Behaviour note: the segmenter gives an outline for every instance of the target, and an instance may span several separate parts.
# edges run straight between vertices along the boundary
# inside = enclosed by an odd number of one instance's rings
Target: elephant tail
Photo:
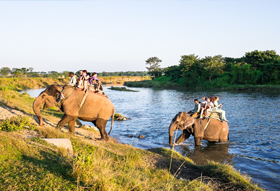
[[[111,133],[114,121],[115,109],[114,107],[112,111],[111,122],[111,128],[108,134],[110,135],[110,133]]]

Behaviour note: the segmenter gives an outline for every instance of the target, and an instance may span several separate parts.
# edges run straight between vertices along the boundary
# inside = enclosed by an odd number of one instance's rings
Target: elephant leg
[[[194,138],[195,140],[195,144],[196,146],[200,146],[201,144],[201,142],[202,138],[200,137],[196,137]]]
[[[190,133],[186,130],[183,130],[183,132],[180,136],[176,141],[177,145],[178,144],[182,142],[186,139],[190,137]]]
[[[64,114],[63,118],[61,119],[57,125],[57,129],[61,130],[61,129],[64,125],[68,123],[74,119],[76,119],[76,117],[71,116]]]
[[[93,122],[95,126],[99,129],[101,136],[101,140],[106,140],[106,142],[109,138],[107,133],[105,129],[107,122],[107,120],[101,119],[95,119],[97,120]]]
[[[73,119],[73,120],[69,122],[69,131],[73,136],[75,132],[75,124],[76,118]]]

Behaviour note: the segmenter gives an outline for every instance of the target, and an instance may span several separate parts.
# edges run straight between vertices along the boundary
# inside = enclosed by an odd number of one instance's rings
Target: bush
[[[15,116],[8,119],[6,119],[0,123],[0,130],[4,131],[8,131],[8,132],[12,131],[16,131],[21,130],[25,128],[31,129],[34,130],[35,128],[35,126],[30,122],[30,118],[29,118],[25,116]]]

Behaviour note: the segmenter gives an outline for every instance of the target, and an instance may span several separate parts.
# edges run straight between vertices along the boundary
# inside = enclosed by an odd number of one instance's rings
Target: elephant
[[[190,137],[190,134],[194,136],[195,146],[201,145],[201,140],[204,139],[210,142],[227,142],[228,140],[229,125],[225,122],[222,122],[217,119],[211,118],[209,122],[209,124],[207,119],[199,119],[201,118],[195,119],[193,118],[188,114],[184,112],[178,112],[180,113],[176,114],[174,118],[173,118],[169,127],[169,144],[172,144],[174,132],[176,129],[183,130],[182,134],[180,136],[176,141],[177,144],[182,142]]]
[[[115,110],[113,103],[107,98],[101,95],[94,93],[88,92],[85,98],[85,91],[77,90],[71,86],[65,86],[65,88],[59,87],[55,85],[51,85],[42,92],[40,94],[33,103],[33,110],[38,118],[40,126],[44,126],[42,116],[40,112],[40,106],[44,103],[43,109],[55,106],[59,107],[64,114],[63,118],[59,122],[56,128],[61,129],[67,122],[69,126],[69,132],[74,134],[75,124],[75,120],[78,118],[84,121],[89,121],[93,123],[99,130],[101,135],[101,140],[108,140],[109,138],[105,128],[108,120],[112,117],[110,134],[113,125]]]

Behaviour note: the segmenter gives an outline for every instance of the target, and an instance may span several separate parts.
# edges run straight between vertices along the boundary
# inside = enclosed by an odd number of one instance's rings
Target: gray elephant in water
[[[227,142],[228,140],[229,125],[225,122],[222,122],[216,119],[211,119],[209,123],[207,119],[195,119],[193,118],[188,114],[184,112],[178,112],[180,113],[176,114],[174,118],[173,118],[169,127],[169,144],[172,144],[174,132],[176,130],[183,130],[183,132],[180,136],[176,141],[177,144],[182,142],[186,139],[188,139],[192,134],[194,137],[195,145],[201,145],[201,140],[204,139],[210,142]]]
[[[43,110],[44,109],[55,106],[55,105],[59,107],[64,114],[63,118],[60,121],[57,126],[58,129],[61,129],[65,124],[69,123],[69,131],[74,135],[75,121],[78,118],[84,121],[89,121],[93,123],[99,130],[101,135],[101,139],[107,140],[109,139],[105,128],[108,120],[112,117],[110,134],[113,125],[115,110],[113,103],[106,97],[95,93],[88,93],[86,97],[84,91],[77,90],[71,86],[67,86],[63,89],[60,87],[53,85],[51,85],[39,95],[36,99],[33,104],[33,109],[35,113],[39,120],[39,123],[42,127],[43,123],[42,116],[40,112],[40,105],[44,104]]]

